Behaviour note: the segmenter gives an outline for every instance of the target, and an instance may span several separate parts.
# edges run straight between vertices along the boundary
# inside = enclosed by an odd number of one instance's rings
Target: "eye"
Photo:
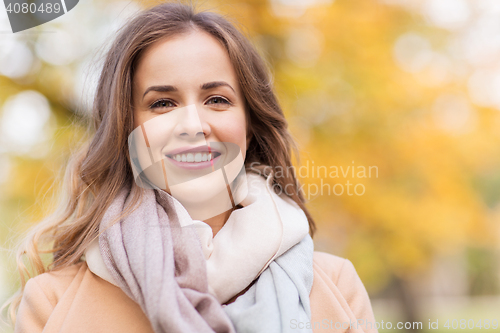
[[[207,102],[207,104],[220,105],[224,105],[228,106],[233,104],[227,99],[223,97],[219,96],[213,96],[215,97],[211,97]]]
[[[175,104],[170,100],[166,99],[162,99],[155,102],[151,105],[150,106],[151,109],[164,108],[175,107]]]

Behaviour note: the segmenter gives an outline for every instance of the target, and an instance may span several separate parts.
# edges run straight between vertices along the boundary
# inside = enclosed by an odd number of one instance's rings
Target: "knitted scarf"
[[[108,280],[118,286],[131,298],[139,304],[150,321],[155,332],[239,332],[293,332],[289,324],[292,319],[305,322],[310,320],[309,294],[312,286],[312,241],[308,233],[308,223],[304,213],[295,202],[283,194],[277,195],[271,188],[271,174],[267,179],[249,172],[247,179],[249,191],[247,197],[241,202],[242,208],[233,212],[221,230],[213,238],[210,226],[201,221],[193,220],[183,206],[173,197],[164,191],[154,190],[145,190],[141,203],[130,215],[120,219],[120,215],[130,203],[130,190],[124,190],[117,196],[105,214],[100,226],[101,230],[107,228],[99,237],[99,251],[104,265],[99,266],[95,258],[93,265],[96,270],[107,270],[102,274],[108,276]],[[220,306],[249,286],[255,280],[253,286],[234,302],[226,306]],[[93,258],[90,251],[88,257]]]

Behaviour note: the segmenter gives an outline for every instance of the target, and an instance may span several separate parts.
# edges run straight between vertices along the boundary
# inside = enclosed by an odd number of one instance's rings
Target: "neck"
[[[204,222],[208,224],[212,229],[213,234],[214,238],[215,236],[225,224],[233,210],[234,209],[231,209],[218,215],[207,219]]]
[[[205,202],[202,203],[198,202],[191,202],[178,198],[179,202],[184,206],[193,219],[201,220],[209,225],[212,228],[213,238],[225,224],[231,214],[235,209],[235,207],[230,208],[232,203],[232,198],[231,203],[227,202],[228,198],[228,192],[231,196],[231,190],[229,186],[226,186],[226,191],[222,191]],[[214,217],[212,213],[218,211],[223,211]]]

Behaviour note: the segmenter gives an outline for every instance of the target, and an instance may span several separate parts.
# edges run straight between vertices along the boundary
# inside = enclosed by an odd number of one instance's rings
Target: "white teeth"
[[[210,153],[203,153],[199,152],[201,153],[176,154],[172,156],[172,158],[179,162],[195,162],[195,163],[208,161],[212,160],[212,154]]]

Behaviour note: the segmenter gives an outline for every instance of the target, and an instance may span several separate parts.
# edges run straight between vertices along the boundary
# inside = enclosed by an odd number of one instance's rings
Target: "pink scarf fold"
[[[200,242],[194,227],[180,227],[179,218],[179,212],[173,209],[172,198],[163,193],[152,190],[147,190],[139,207],[119,223],[116,223],[100,235],[99,242],[104,262],[110,274],[126,294],[139,304],[149,319],[155,332],[195,332],[199,333],[208,332],[234,332],[233,325],[215,297],[208,292],[206,265]],[[101,223],[101,229],[121,215],[128,203],[129,191],[124,190],[117,197],[107,211]]]

